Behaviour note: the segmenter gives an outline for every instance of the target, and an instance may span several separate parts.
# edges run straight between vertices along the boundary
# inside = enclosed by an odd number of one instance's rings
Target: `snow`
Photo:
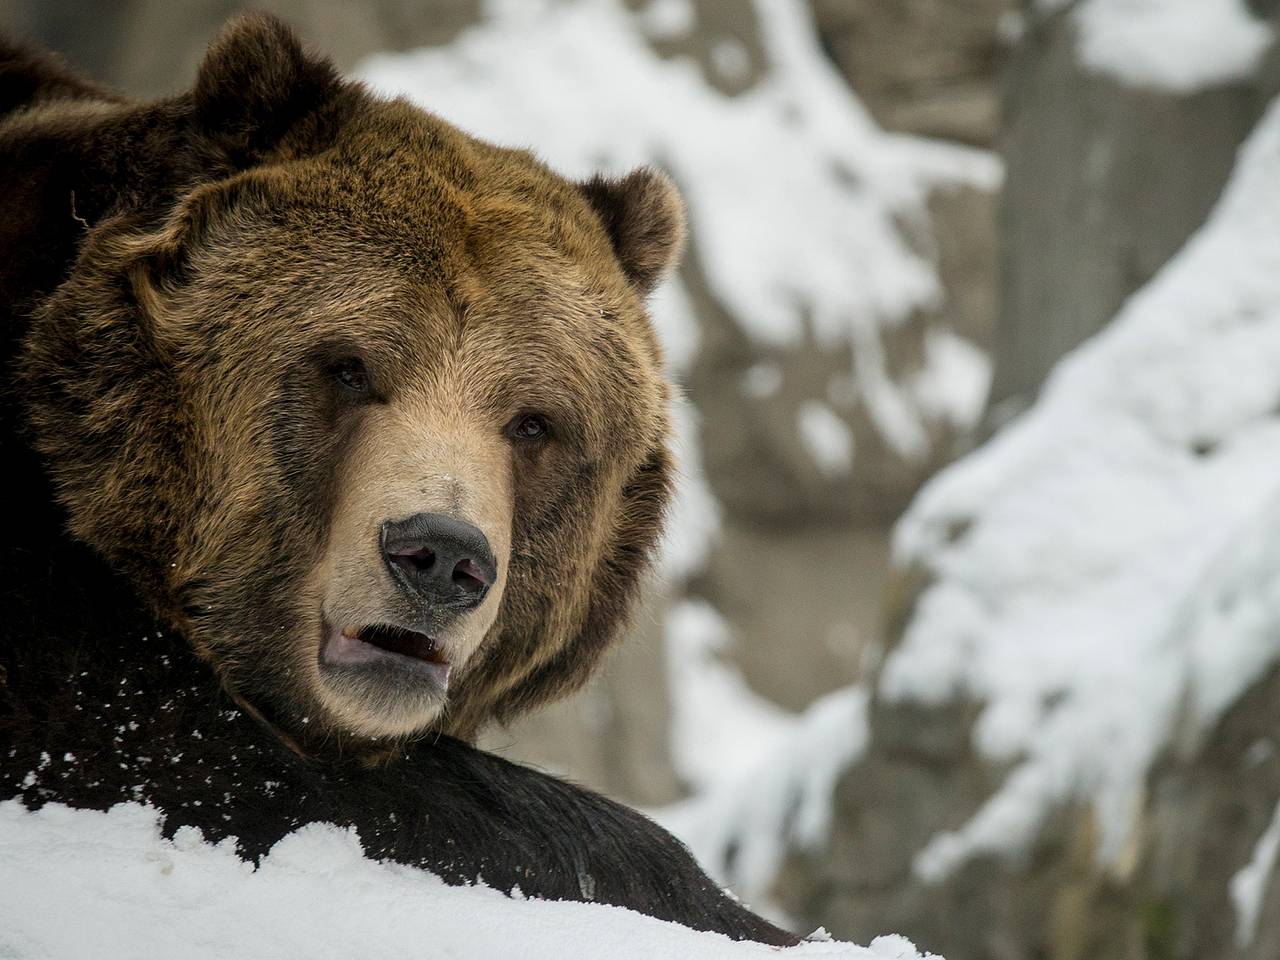
[[[826,403],[810,400],[801,404],[797,411],[797,427],[799,436],[806,451],[821,473],[829,477],[836,477],[849,473],[853,465],[854,439],[849,427]]]
[[[641,19],[644,30],[650,36],[663,39],[684,36],[692,32],[696,24],[696,16],[692,0],[651,0],[641,12]]]
[[[648,311],[663,348],[667,364],[671,372],[677,376],[686,374],[696,355],[701,342],[701,333],[692,305],[682,284],[675,282],[667,282],[659,285],[648,299]]]
[[[790,730],[790,714],[752,692],[737,669],[723,659],[732,645],[731,628],[713,607],[701,600],[684,600],[674,605],[666,619],[668,669],[672,701],[671,734],[672,761],[678,774],[696,791],[705,790],[751,766],[760,754],[779,746]]]
[[[837,777],[861,755],[867,741],[866,690],[854,685],[821,697],[799,715],[782,715],[751,750],[739,749],[721,764],[710,757],[696,769],[703,787],[689,798],[653,812],[656,819],[687,844],[704,868],[717,880],[729,886],[757,910],[785,924],[787,920],[769,900],[772,888],[786,855],[798,849],[820,850],[827,837],[831,814],[831,802]],[[742,712],[758,726],[759,716],[742,710],[719,720],[730,725]],[[687,751],[681,761],[689,763]]]
[[[756,695],[724,656],[732,651],[731,628],[709,604],[690,599],[676,605],[667,620],[668,671],[672,696],[672,756],[677,773],[694,791],[689,798],[651,813],[666,827],[682,839],[712,876],[728,885],[755,908],[785,924],[785,919],[769,902],[770,888],[788,850],[817,848],[826,839],[835,780],[864,750],[868,734],[866,692],[860,685],[844,688],[817,700],[798,716]]]
[[[1160,89],[1180,94],[1249,77],[1265,52],[1275,41],[1275,35],[1267,23],[1251,14],[1244,0],[1084,0],[1076,10],[1077,52],[1083,66],[1131,85]]]
[[[926,330],[924,345],[924,367],[914,377],[913,388],[921,407],[935,419],[948,421],[962,430],[977,422],[982,413],[989,390],[992,372],[991,361],[985,353],[967,340],[944,329]]]
[[[901,937],[879,938],[868,949],[819,939],[784,951],[696,931],[612,906],[509,898],[484,886],[451,887],[421,870],[367,859],[354,832],[323,824],[309,825],[282,839],[255,869],[236,855],[231,841],[207,844],[196,830],[184,827],[171,841],[161,838],[156,810],[139,804],[121,804],[104,813],[49,804],[34,813],[12,800],[0,805],[0,890],[0,955],[18,960],[59,960],[92,956],[104,960],[163,956],[216,960],[231,956],[266,958],[476,958],[509,957],[518,960],[552,960],[583,955],[642,960],[694,957],[720,958],[785,957],[854,960],[922,960]]]
[[[917,458],[927,452],[927,435],[911,398],[893,383],[885,367],[881,331],[939,303],[942,293],[934,265],[904,234],[903,223],[927,238],[926,198],[931,191],[967,185],[993,190],[1002,176],[996,158],[983,151],[887,133],[878,128],[821,51],[805,5],[797,0],[754,0],[769,70],[741,96],[726,96],[707,83],[695,62],[659,57],[644,36],[679,33],[694,15],[685,3],[659,0],[632,14],[619,0],[487,0],[483,20],[447,47],[373,56],[358,67],[356,74],[381,93],[407,96],[479,137],[516,146],[532,146],[556,169],[574,178],[653,162],[671,172],[687,199],[697,260],[715,298],[757,343],[798,348],[813,339],[824,344],[852,343],[860,353],[858,379],[874,418],[893,434],[892,443]],[[664,339],[681,369],[697,345],[696,321],[679,280],[672,282],[675,309],[654,311]],[[728,75],[746,69],[746,52],[723,44],[713,53],[718,70]]]
[[[1255,939],[1258,921],[1264,896],[1274,878],[1280,852],[1280,804],[1278,804],[1270,824],[1258,841],[1249,863],[1232,878],[1229,887],[1230,898],[1237,915],[1236,944],[1242,949],[1249,947]]]
[[[879,680],[882,697],[937,703],[962,695],[985,703],[973,740],[983,755],[1013,768],[1003,784],[967,824],[935,837],[915,859],[919,876],[938,880],[977,853],[1020,854],[1054,805],[1071,800],[1092,803],[1100,826],[1099,859],[1114,865],[1132,840],[1150,763],[1171,738],[1192,743],[1280,653],[1280,379],[1280,245],[1274,241],[1280,208],[1280,100],[1271,107],[1243,149],[1236,169],[1206,224],[1146,287],[1130,299],[1109,328],[1059,364],[1034,408],[981,448],[928,483],[895,532],[896,561],[921,567],[931,581]]]
[[[866,689],[853,685],[819,698],[800,715],[784,715],[752,751],[738,750],[732,758],[720,764],[710,762],[699,768],[703,788],[687,799],[653,812],[655,818],[684,842],[713,877],[731,887],[757,910],[785,924],[787,919],[770,902],[771,889],[786,856],[797,849],[819,850],[827,837],[831,814],[831,802],[837,777],[862,754],[868,737]]]
[[[889,447],[906,460],[915,461],[924,459],[929,451],[929,440],[925,427],[918,414],[918,406],[905,387],[894,382],[888,372],[883,343],[879,338],[864,331],[855,331],[854,374],[872,423],[876,425]]]
[[[729,39],[716,42],[711,50],[712,62],[719,75],[729,81],[738,83],[747,77],[750,67],[750,56],[740,41]]]

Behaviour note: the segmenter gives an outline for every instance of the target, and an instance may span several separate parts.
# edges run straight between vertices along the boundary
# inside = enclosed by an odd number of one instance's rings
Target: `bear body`
[[[665,181],[647,173],[571,186],[523,154],[484,146],[403,103],[381,103],[306,54],[276,21],[246,17],[215,43],[192,93],[154,104],[132,105],[73,76],[47,55],[0,40],[0,165],[9,201],[0,221],[0,302],[5,380],[0,430],[11,508],[1,590],[7,611],[0,639],[0,799],[101,809],[130,800],[161,810],[166,835],[190,824],[256,858],[293,829],[314,821],[355,827],[369,855],[425,868],[452,883],[482,882],[535,897],[601,901],[735,937],[785,945],[794,939],[725,896],[675,840],[640,814],[579,788],[475,750],[466,741],[483,722],[509,716],[579,685],[622,621],[658,529],[667,489],[665,383],[640,302],[679,246],[679,215]]]

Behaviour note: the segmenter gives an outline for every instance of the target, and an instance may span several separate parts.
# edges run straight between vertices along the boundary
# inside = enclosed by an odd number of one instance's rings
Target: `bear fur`
[[[317,820],[356,827],[369,855],[426,868],[452,883],[484,882],[533,896],[612,903],[698,928],[782,945],[796,940],[726,897],[675,840],[641,815],[581,789],[476,750],[464,742],[487,720],[508,718],[579,686],[623,623],[657,536],[669,489],[667,386],[641,300],[676,257],[684,221],[669,182],[649,171],[572,185],[522,152],[489,147],[402,101],[379,101],[308,53],[279,21],[254,15],[233,22],[211,48],[192,93],[136,105],[71,75],[53,56],[0,38],[0,162],[8,200],[0,220],[0,309],[5,315],[0,440],[12,499],[1,591],[7,610],[0,642],[0,798],[101,809],[131,799],[162,810],[166,835],[187,824],[256,858],[294,828]],[[430,723],[386,734],[320,697],[293,674],[317,654],[300,609],[341,504],[357,501],[341,479],[353,475],[367,488],[365,423],[381,415],[386,451],[453,429],[484,471],[506,472],[474,501],[501,519],[505,588]],[[554,414],[533,442],[502,427],[517,388]],[[328,380],[330,340],[347,351],[363,337],[358,397]],[[412,384],[414,416],[386,413]],[[442,367],[449,350],[471,359]]]

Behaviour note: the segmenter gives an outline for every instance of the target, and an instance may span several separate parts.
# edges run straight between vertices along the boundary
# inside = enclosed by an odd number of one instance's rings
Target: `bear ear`
[[[578,187],[601,220],[625,273],[642,296],[648,294],[674,265],[683,247],[685,232],[684,206],[676,187],[666,175],[648,168],[640,168],[619,179],[609,179],[598,175]]]
[[[331,61],[305,53],[296,35],[280,20],[265,14],[250,14],[231,19],[211,45],[199,70],[193,92],[196,126],[208,137],[233,156],[247,160],[273,146],[295,122],[333,98],[342,83]]]

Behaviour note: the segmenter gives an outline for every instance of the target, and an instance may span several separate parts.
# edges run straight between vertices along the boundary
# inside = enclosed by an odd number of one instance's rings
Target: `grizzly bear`
[[[0,798],[101,809],[126,799],[154,804],[168,833],[190,824],[256,858],[296,826],[317,820],[355,826],[370,854],[527,895],[608,902],[740,938],[795,942],[724,895],[672,837],[638,814],[581,789],[477,751],[467,743],[486,721],[507,719],[578,687],[622,625],[655,543],[670,488],[668,388],[643,299],[674,261],[683,237],[681,202],[667,179],[654,171],[570,183],[525,152],[484,144],[402,100],[380,100],[307,52],[279,21],[254,15],[234,22],[211,47],[191,92],[155,103],[135,104],[79,79],[50,55],[0,40],[0,157],[6,201],[0,216],[0,307],[6,314],[0,432],[10,504],[0,664]]]

